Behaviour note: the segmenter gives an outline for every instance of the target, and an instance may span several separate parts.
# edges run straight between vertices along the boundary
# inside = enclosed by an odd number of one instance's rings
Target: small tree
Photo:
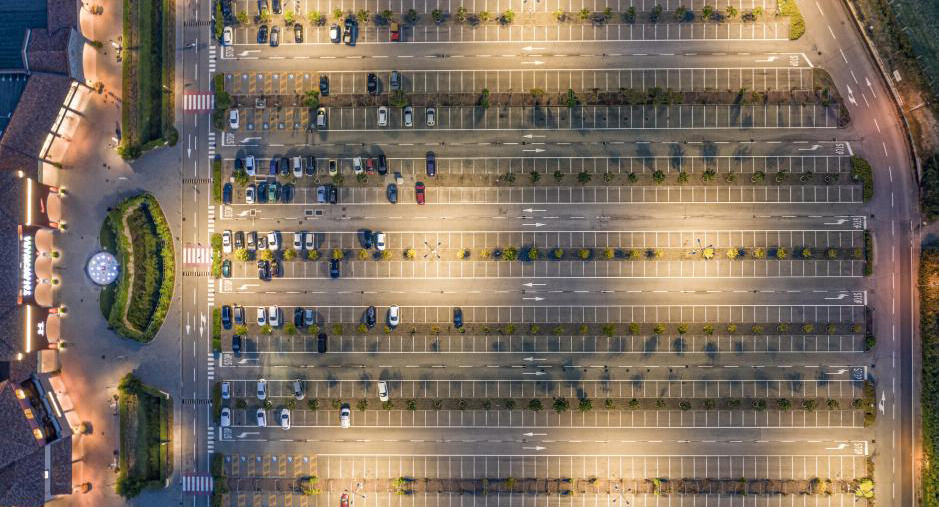
[[[737,329],[737,325],[733,323],[731,323],[727,325],[726,329],[728,333],[729,334],[733,334],[735,333]]]
[[[291,336],[296,335],[298,331],[295,324],[292,322],[288,322],[284,324],[284,333],[287,335]]]
[[[538,260],[539,256],[539,252],[537,248],[533,247],[532,247],[528,249],[527,253],[527,257],[529,261],[534,261]]]
[[[587,260],[590,258],[591,254],[591,250],[585,248],[578,251],[578,255],[581,260]]]
[[[248,250],[244,248],[240,248],[234,251],[234,255],[235,259],[239,261],[246,261],[250,258],[250,254]]]
[[[581,21],[587,21],[590,17],[590,12],[586,7],[582,7],[578,13],[578,16]]]
[[[368,400],[364,399],[362,399],[357,402],[356,407],[359,411],[366,411],[368,407]]]
[[[258,256],[259,260],[266,261],[270,262],[274,257],[273,252],[269,250],[263,250],[259,251]]]
[[[628,325],[628,330],[630,335],[638,335],[640,332],[641,326],[637,323],[633,322]]]
[[[661,335],[664,334],[666,329],[664,324],[662,323],[658,323],[654,325],[653,330],[653,334],[657,335]]]
[[[727,258],[733,260],[737,259],[738,258],[740,253],[738,248],[729,248],[726,253]]]
[[[552,250],[552,255],[554,258],[559,260],[563,258],[564,254],[564,250],[560,248],[557,248]]]
[[[405,258],[409,260],[413,260],[416,256],[416,251],[412,248],[410,248],[405,251]]]
[[[786,249],[782,247],[778,247],[776,250],[776,258],[782,260],[787,258],[787,251]]]
[[[777,400],[777,408],[781,410],[790,410],[791,408],[791,401],[785,398],[781,398]]]
[[[714,334],[714,328],[713,324],[705,324],[702,329],[702,330],[705,335],[709,335],[709,336]]]
[[[633,6],[629,6],[627,10],[622,13],[622,18],[625,23],[631,24],[635,23],[636,19],[636,8]]]
[[[528,409],[535,412],[539,412],[543,410],[543,405],[540,399],[531,399],[528,404]]]
[[[296,21],[296,15],[294,11],[290,10],[285,10],[283,14],[285,24],[288,25],[293,25]]]
[[[677,331],[679,335],[682,335],[687,333],[688,329],[688,325],[684,323],[682,323],[677,326]]]
[[[244,11],[239,11],[236,16],[237,21],[240,26],[245,26],[249,23],[249,18],[248,14]]]
[[[367,250],[363,249],[359,249],[357,255],[358,259],[362,261],[368,260],[370,256],[369,252]]]
[[[592,408],[592,401],[587,398],[583,398],[579,400],[578,409],[582,412],[589,412]]]
[[[511,24],[514,20],[515,16],[515,12],[511,9],[507,9],[507,10],[503,12],[502,16],[500,18],[500,23],[504,25]]]
[[[727,17],[732,19],[736,17],[738,13],[738,11],[734,6],[730,5],[729,4],[726,8],[726,13]]]
[[[410,25],[414,25],[418,22],[419,18],[417,11],[412,8],[408,10],[405,14],[403,19],[406,23]],[[388,19],[392,18],[389,15]]]
[[[345,255],[343,250],[338,248],[334,248],[331,254],[331,258],[334,260],[343,260]]]
[[[602,255],[604,259],[609,260],[613,259],[615,255],[615,253],[614,249],[608,247],[603,250],[603,251]]]
[[[368,10],[364,9],[360,9],[360,10],[356,12],[356,18],[357,18],[359,22],[364,24],[368,22],[370,18],[370,13]]]
[[[325,23],[325,16],[320,11],[313,10],[308,13],[308,20],[311,25],[315,26],[319,26]]]
[[[319,259],[320,255],[319,251],[315,250],[308,250],[306,254],[308,260],[315,261]]]
[[[567,411],[569,407],[569,402],[564,398],[555,398],[553,404],[553,408],[556,413],[561,413]]]
[[[337,323],[333,324],[332,329],[333,334],[342,336],[341,335],[343,334],[344,328],[342,324],[340,323]]]
[[[367,334],[368,332],[368,328],[366,324],[362,323],[361,323],[357,326],[357,330],[359,334]]]
[[[635,410],[639,408],[640,407],[640,403],[638,399],[634,398],[631,398],[628,403],[628,407],[633,410]]]
[[[293,248],[289,248],[284,250],[283,255],[283,259],[286,261],[290,261],[296,258],[297,256],[297,252]]]
[[[434,23],[438,25],[442,23],[444,18],[443,13],[440,9],[433,9],[431,13],[432,19]]]
[[[812,250],[809,248],[803,248],[801,252],[801,254],[802,258],[807,259],[812,258]]]
[[[566,13],[562,10],[558,9],[554,11],[553,10],[552,15],[555,19],[559,23],[564,21],[566,17]]]
[[[808,334],[813,333],[814,331],[814,325],[810,323],[804,323],[802,327],[802,332]]]

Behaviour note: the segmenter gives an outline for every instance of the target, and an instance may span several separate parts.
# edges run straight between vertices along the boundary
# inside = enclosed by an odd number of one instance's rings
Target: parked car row
[[[268,167],[267,175],[272,176],[287,176],[292,175],[298,179],[304,176],[314,176],[317,170],[317,159],[313,156],[295,156],[291,157],[279,156],[275,156],[270,159]],[[243,158],[238,156],[234,161],[234,168],[235,172],[244,171],[248,177],[260,176],[257,160],[253,155],[248,155]]]

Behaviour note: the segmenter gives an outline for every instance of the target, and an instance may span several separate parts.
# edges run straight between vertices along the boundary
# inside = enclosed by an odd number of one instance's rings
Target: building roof
[[[46,28],[48,23],[48,8],[46,0],[0,0],[0,70],[25,70],[22,54],[26,34],[29,29],[36,28]],[[62,0],[52,0],[52,2],[58,3]]]
[[[66,75],[37,73],[31,75],[24,89],[19,102],[0,141],[0,171],[23,170],[29,175],[35,175],[40,150],[61,108],[71,86],[71,78]]]
[[[23,222],[23,179],[10,172],[0,172],[0,257],[7,260],[0,264],[0,361],[15,361],[15,354],[22,349],[22,307],[17,303],[19,268],[18,226]]]
[[[4,380],[0,385],[0,421],[3,425],[3,430],[0,434],[0,505],[42,505],[45,499],[43,471],[45,467],[44,443],[33,436],[32,429],[23,413],[23,409],[15,394],[15,384]]]
[[[27,81],[27,76],[24,74],[0,74],[0,138],[5,130],[20,98]]]

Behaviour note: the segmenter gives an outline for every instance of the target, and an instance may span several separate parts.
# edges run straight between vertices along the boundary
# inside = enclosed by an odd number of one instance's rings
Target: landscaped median
[[[175,0],[132,1],[123,0],[122,100],[121,141],[118,150],[122,157],[129,159],[137,158],[143,151],[164,144],[175,145],[178,139],[178,133],[174,126],[174,113],[175,11]]]
[[[143,342],[149,342],[160,329],[172,299],[175,280],[175,262],[173,237],[160,206],[152,195],[145,193],[128,199],[115,206],[106,218],[101,231],[101,246],[116,255],[121,264],[121,275],[116,284],[103,290],[100,296],[100,307],[111,328],[121,336]]]
[[[146,487],[163,487],[165,481],[173,472],[173,459],[171,438],[172,430],[172,401],[169,395],[143,383],[130,372],[121,381],[119,385],[120,442],[118,478],[116,485],[117,493],[126,498],[131,498],[139,494]]]

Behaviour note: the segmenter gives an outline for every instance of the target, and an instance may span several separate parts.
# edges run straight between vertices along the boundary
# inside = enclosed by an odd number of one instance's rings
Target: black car
[[[453,319],[454,327],[458,329],[463,327],[463,316],[461,308],[454,308],[453,313]]]
[[[281,157],[278,161],[278,168],[280,176],[287,176],[290,174],[289,161],[287,157]]]
[[[279,46],[280,31],[280,27],[274,26],[271,30],[270,43],[271,47],[275,47]]]
[[[268,39],[268,25],[262,25],[258,28],[257,37],[257,43],[262,44],[267,43]]]
[[[369,73],[367,76],[367,90],[370,95],[378,95],[378,79],[375,73]]]
[[[258,267],[258,278],[261,280],[268,280],[270,277],[270,270],[268,261],[259,260],[257,265]]]
[[[268,196],[268,190],[266,182],[261,182],[257,184],[256,201],[259,203],[266,203]]]
[[[338,187],[334,185],[329,185],[329,202],[332,204],[337,204],[338,202]]]
[[[397,187],[395,183],[390,183],[387,187],[387,198],[390,203],[396,204],[398,199],[398,194]]]
[[[364,322],[369,329],[373,328],[375,326],[377,317],[377,312],[375,306],[369,306],[365,313],[365,322]]]
[[[231,204],[232,200],[233,191],[233,187],[231,183],[226,183],[223,187],[223,204]]]
[[[233,18],[232,17],[231,4],[231,0],[222,0],[221,5],[223,16],[227,19]]]
[[[280,198],[280,203],[291,203],[294,195],[294,184],[285,184],[281,187]]]
[[[271,267],[271,277],[282,277],[283,275],[281,263],[277,259],[273,259],[270,263]]]
[[[380,175],[385,175],[387,172],[387,160],[385,155],[381,154],[378,158],[377,170]]]
[[[312,156],[307,157],[307,162],[305,166],[305,174],[308,176],[314,176],[317,170],[317,166],[316,157]]]
[[[245,240],[245,236],[243,231],[237,231],[234,235],[234,248],[239,249],[244,248]]]
[[[236,357],[240,357],[241,353],[242,345],[242,339],[240,335],[233,335],[232,340],[232,351]]]
[[[360,237],[360,241],[362,248],[367,249],[371,249],[373,242],[373,233],[369,230],[366,229],[361,231]]]
[[[296,43],[302,43],[303,41],[303,28],[301,24],[297,22],[294,26],[294,30],[295,40]]]
[[[223,305],[221,311],[221,324],[225,330],[231,329],[232,325],[232,313],[230,305]]]
[[[340,277],[340,267],[339,260],[331,259],[330,262],[330,274],[331,278],[336,279]]]
[[[298,328],[303,327],[303,308],[300,307],[296,307],[294,313],[294,325]]]
[[[226,259],[222,262],[221,271],[222,277],[227,278],[231,278],[231,260]]]
[[[268,10],[268,4],[267,0],[257,0],[258,12],[260,14]]]
[[[321,96],[329,96],[329,79],[327,75],[320,75],[319,86]]]
[[[354,18],[350,16],[345,20],[344,25],[343,40],[345,44],[350,45],[355,45],[356,40],[357,36],[357,27],[356,22]]]
[[[282,12],[282,4],[281,0],[272,0],[272,10],[274,14],[281,14]]]
[[[323,333],[318,334],[317,347],[318,353],[327,353],[327,335]]]
[[[427,152],[426,157],[426,172],[429,177],[432,177],[436,175],[435,153],[431,152]]]

